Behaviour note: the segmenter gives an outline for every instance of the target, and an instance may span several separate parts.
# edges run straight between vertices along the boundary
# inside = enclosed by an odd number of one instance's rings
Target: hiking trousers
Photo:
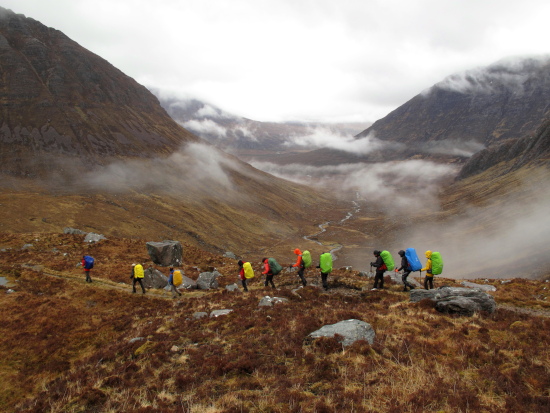
[[[266,273],[266,279],[264,285],[267,287],[270,283],[272,287],[272,288],[276,288],[274,284],[273,279],[274,275],[272,273],[268,273],[267,275]]]
[[[91,277],[90,276],[90,272],[89,270],[85,271],[87,270],[84,271],[86,278],[86,282],[87,282],[91,283],[92,281]]]
[[[172,293],[172,297],[174,297],[175,299],[176,295],[182,296],[181,295],[181,293],[179,292],[174,284],[170,284]]]
[[[143,284],[142,278],[134,278],[133,281],[133,293],[136,293],[136,283],[139,283],[142,289],[143,294],[147,293],[146,292],[144,287]]]
[[[306,268],[301,267],[298,271],[298,275],[304,287],[305,286],[307,285],[307,282],[304,275],[305,269]]]
[[[378,271],[378,269],[375,273],[374,284],[373,288],[378,288],[382,289],[384,285],[384,272],[386,271]]]
[[[326,291],[329,289],[328,284],[328,277],[329,273],[325,273],[321,272],[321,278],[323,287],[325,290]]]
[[[245,279],[247,278],[241,280],[241,281],[244,291],[248,291],[247,284],[247,280]]]
[[[402,275],[402,281],[404,285],[405,288],[408,287],[412,289],[413,289],[416,287],[407,281],[409,280],[407,279],[411,272],[412,271],[404,271]]]
[[[433,282],[433,276],[426,276],[424,280],[424,286],[426,290],[435,288],[434,287]],[[428,287],[429,285],[429,289]]]

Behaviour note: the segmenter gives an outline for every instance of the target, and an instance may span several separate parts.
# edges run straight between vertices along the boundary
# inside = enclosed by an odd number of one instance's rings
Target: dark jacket
[[[387,270],[387,268],[381,256],[377,256],[375,262],[371,262],[370,265],[376,268],[377,271],[383,271]]]
[[[409,266],[408,260],[405,255],[404,250],[403,252],[402,250],[397,253],[401,256],[401,266],[397,271],[405,270],[406,271],[410,271]]]

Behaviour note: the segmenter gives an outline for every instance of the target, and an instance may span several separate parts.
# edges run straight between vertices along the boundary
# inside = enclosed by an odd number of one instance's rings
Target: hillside
[[[145,296],[132,294],[128,279],[129,263],[148,260],[143,241],[118,238],[86,246],[81,235],[30,234],[0,234],[0,276],[8,277],[9,286],[0,286],[0,308],[4,320],[0,329],[0,411],[39,412],[116,411],[137,412],[184,411],[188,412],[275,411],[279,412],[364,411],[437,412],[441,411],[546,412],[549,407],[550,375],[546,366],[550,356],[548,282],[517,279],[477,281],[497,288],[492,294],[499,306],[493,314],[477,313],[472,317],[447,315],[437,312],[428,300],[413,304],[401,286],[388,280],[385,291],[370,291],[372,281],[355,272],[337,269],[329,277],[329,292],[321,291],[318,270],[307,270],[308,287],[294,291],[299,283],[295,274],[284,273],[275,278],[278,290],[264,289],[256,257],[251,257],[258,276],[252,281],[250,294],[226,291],[224,286],[234,283],[237,269],[235,261],[184,244],[184,272],[195,280],[199,272],[214,267],[221,271],[220,289],[186,291],[175,301],[166,293],[150,289]],[[354,318],[369,323],[377,333],[372,346],[363,340],[345,348],[334,338],[308,340],[307,335],[323,325]],[[85,252],[96,256],[92,285],[85,283],[80,269],[74,266]],[[289,301],[272,307],[257,306],[264,295],[283,297]],[[217,317],[195,318],[194,313],[230,309],[232,313]],[[458,281],[436,278],[436,286],[459,285]]]
[[[160,105],[158,99],[145,88],[100,57],[85,49],[60,32],[24,16],[2,9],[0,13],[0,44],[2,79],[0,90],[2,108],[0,115],[0,197],[4,213],[0,217],[0,230],[14,232],[59,231],[68,226],[111,236],[145,237],[154,240],[174,238],[200,245],[213,251],[228,249],[238,252],[272,245],[288,237],[300,238],[316,220],[309,212],[313,207],[322,215],[345,215],[336,202],[307,188],[272,177],[216,149],[177,124]]]
[[[356,136],[359,137],[374,136],[378,139],[403,144],[402,150],[404,155],[409,156],[418,153],[444,153],[453,150],[461,150],[472,153],[484,146],[489,146],[510,139],[517,139],[534,132],[549,109],[547,104],[550,100],[550,57],[544,56],[537,58],[527,58],[505,59],[490,66],[452,75],[425,91],[419,94]]]

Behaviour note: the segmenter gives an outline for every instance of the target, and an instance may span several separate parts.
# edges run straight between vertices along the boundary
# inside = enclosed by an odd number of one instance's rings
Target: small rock
[[[210,313],[210,317],[217,317],[222,315],[226,315],[232,312],[234,310],[230,309],[225,309],[221,310],[215,310]]]
[[[135,342],[145,340],[145,338],[143,337],[138,337],[134,338],[130,340],[129,341],[130,345],[131,344]]]

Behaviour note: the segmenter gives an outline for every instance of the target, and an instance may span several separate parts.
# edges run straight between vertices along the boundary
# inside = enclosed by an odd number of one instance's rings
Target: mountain
[[[325,133],[344,136],[354,136],[367,126],[363,123],[337,123],[301,122],[263,122],[252,120],[229,113],[211,104],[195,99],[188,99],[172,97],[164,97],[162,93],[153,89],[153,93],[157,94],[161,104],[171,117],[184,127],[214,145],[228,152],[245,159],[267,156],[285,155],[295,153],[304,154],[318,147],[312,144],[299,145],[298,141],[322,129]]]
[[[499,143],[509,139],[517,139],[534,132],[540,125],[541,120],[550,109],[550,56],[544,56],[537,58],[528,58],[504,59],[489,66],[452,75],[413,98],[356,136],[359,137],[374,136],[382,141],[396,142],[402,145],[401,153],[408,156],[419,153],[459,151],[463,150],[472,153],[484,147]]]
[[[313,208],[328,214],[341,214],[335,202],[305,187],[287,182],[264,173],[215,148],[180,126],[169,116],[152,93],[103,59],[82,47],[57,30],[49,28],[30,18],[2,9],[0,13],[0,44],[2,81],[0,85],[1,110],[0,115],[0,198],[3,211],[0,221],[0,231],[61,231],[68,225],[85,231],[160,239],[179,239],[217,251],[234,248],[235,252],[259,248],[287,236],[300,237],[304,228],[313,225],[314,217],[307,212]]]

